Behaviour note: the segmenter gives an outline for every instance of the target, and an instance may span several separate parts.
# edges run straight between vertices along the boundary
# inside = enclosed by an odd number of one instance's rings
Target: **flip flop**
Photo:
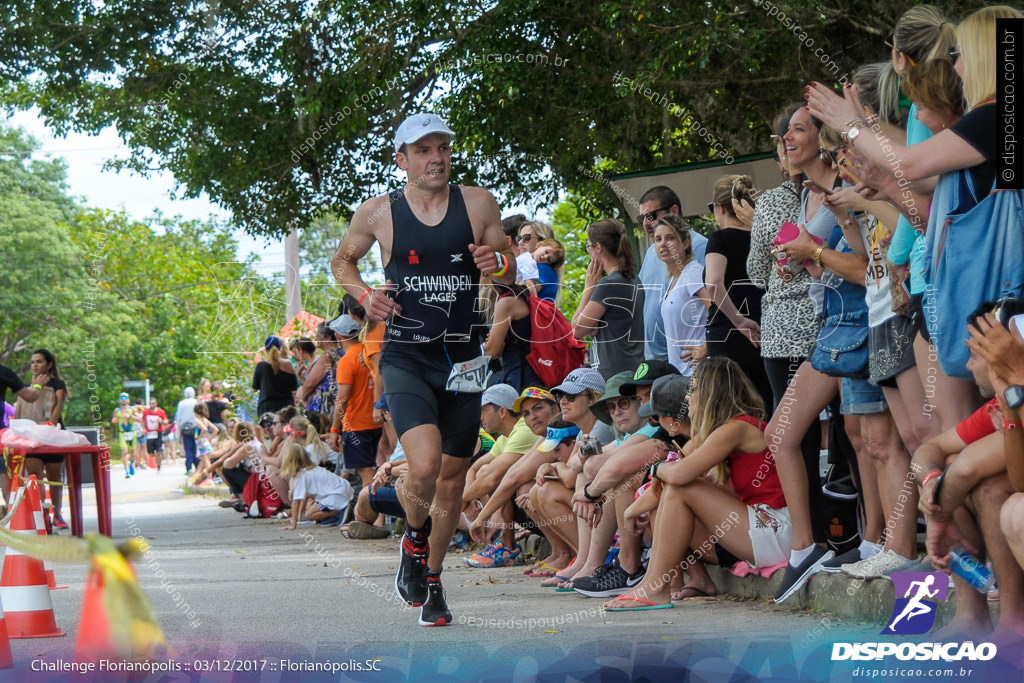
[[[615,598],[615,602],[628,601],[632,601],[640,604],[640,606],[628,607],[604,607],[605,611],[611,612],[630,611],[641,611],[674,608],[674,606],[671,602],[667,603],[657,604],[647,600],[632,596],[621,595]]]
[[[544,562],[541,568],[532,570],[526,575],[536,578],[548,578],[557,575],[558,572],[563,571],[564,568],[559,568]]]
[[[564,577],[557,573],[552,576],[547,578],[555,578],[561,581],[571,581],[571,578]],[[547,588],[557,588],[557,583],[553,583],[549,584],[541,583],[539,586]]]
[[[555,592],[570,592],[575,593],[575,589],[572,586],[571,580],[569,580],[569,585],[565,587],[561,587],[557,586],[555,588]]]
[[[691,585],[687,585],[680,589],[677,593],[672,596],[672,600],[682,600],[700,598],[717,598],[718,594],[710,594],[697,587]],[[693,595],[682,596],[681,594],[686,590],[693,591]],[[676,597],[678,595],[681,597]]]

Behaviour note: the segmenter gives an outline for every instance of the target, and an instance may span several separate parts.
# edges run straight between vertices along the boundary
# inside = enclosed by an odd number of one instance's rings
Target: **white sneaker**
[[[886,550],[861,561],[842,565],[841,570],[844,574],[857,579],[871,579],[882,578],[895,571],[900,571],[917,562],[915,560],[909,560],[890,550]]]

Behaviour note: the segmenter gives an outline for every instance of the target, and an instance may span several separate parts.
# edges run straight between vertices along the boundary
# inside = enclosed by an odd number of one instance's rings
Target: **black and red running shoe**
[[[432,572],[427,575],[426,583],[427,589],[427,596],[421,607],[421,613],[418,621],[421,626],[444,626],[452,623],[453,617],[447,606],[445,594],[440,577],[440,572]]]
[[[429,554],[429,545],[427,541],[430,528],[430,518],[421,530],[407,529],[402,538],[400,549],[400,560],[395,580],[395,589],[399,596],[408,604],[415,607],[422,605],[427,598],[427,562]]]

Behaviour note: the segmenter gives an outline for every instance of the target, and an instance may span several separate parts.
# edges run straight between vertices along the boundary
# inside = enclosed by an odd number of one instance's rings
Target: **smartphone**
[[[806,179],[802,183],[804,187],[814,192],[822,193],[826,195],[830,195],[834,193],[829,189],[821,185],[810,179]]]
[[[839,157],[838,165],[842,167],[843,173],[856,183],[860,183],[862,182],[859,177],[854,174],[851,169],[852,165],[847,157]]]
[[[559,476],[556,474],[547,474],[542,477],[546,480],[555,481],[559,480]]]

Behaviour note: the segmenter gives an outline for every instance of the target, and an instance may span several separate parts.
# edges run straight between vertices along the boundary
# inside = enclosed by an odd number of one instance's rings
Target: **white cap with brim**
[[[443,119],[433,113],[422,113],[410,116],[400,124],[396,132],[394,140],[394,149],[397,153],[403,145],[411,144],[431,134],[440,133],[453,137],[455,133],[451,130]]]
[[[481,406],[488,405],[493,405],[511,410],[519,396],[519,392],[513,387],[507,384],[495,384],[488,388],[482,393],[481,402]]]
[[[537,446],[537,450],[541,452],[548,453],[554,451],[563,440],[569,438],[575,438],[580,432],[580,428],[575,425],[562,428],[556,428],[548,427],[546,433],[546,439]]]
[[[344,314],[333,319],[328,322],[328,326],[334,333],[343,338],[352,338],[358,336],[360,329],[360,325],[351,316]]]

